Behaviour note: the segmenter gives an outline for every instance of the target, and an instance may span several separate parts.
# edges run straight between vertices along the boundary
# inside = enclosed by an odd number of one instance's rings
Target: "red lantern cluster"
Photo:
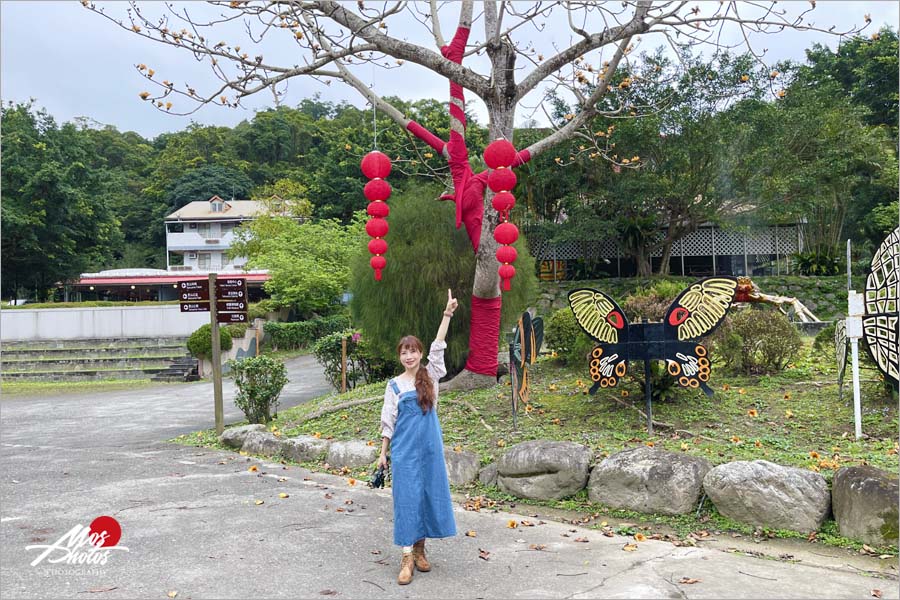
[[[384,255],[389,247],[383,238],[387,235],[389,228],[386,218],[390,211],[386,201],[391,195],[391,185],[384,180],[389,174],[392,166],[389,157],[378,151],[372,151],[363,158],[361,164],[361,169],[364,175],[371,180],[365,186],[363,191],[366,198],[370,201],[367,208],[367,214],[371,217],[366,225],[366,231],[372,239],[368,245],[369,252],[374,255],[370,260],[370,266],[375,270],[375,280],[380,281],[382,277],[381,271],[387,266]]]
[[[488,186],[495,194],[492,200],[493,208],[497,211],[500,223],[494,231],[494,238],[501,245],[496,252],[496,257],[500,265],[498,272],[502,282],[501,289],[508,292],[511,287],[511,280],[515,275],[515,268],[512,264],[517,258],[517,251],[512,245],[518,238],[519,233],[517,227],[509,221],[509,214],[515,203],[515,198],[511,192],[518,180],[511,168],[517,154],[515,148],[509,141],[500,139],[488,145],[484,153],[485,164],[492,170],[487,179]]]

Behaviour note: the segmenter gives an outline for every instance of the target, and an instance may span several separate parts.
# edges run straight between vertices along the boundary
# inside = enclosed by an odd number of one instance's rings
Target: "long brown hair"
[[[420,365],[415,378],[415,388],[417,392],[419,406],[421,407],[424,414],[433,407],[435,399],[435,392],[433,383],[428,373],[426,368]],[[410,335],[402,338],[399,342],[397,348],[398,356],[404,348],[417,351],[424,354],[424,348],[422,342],[415,336]]]

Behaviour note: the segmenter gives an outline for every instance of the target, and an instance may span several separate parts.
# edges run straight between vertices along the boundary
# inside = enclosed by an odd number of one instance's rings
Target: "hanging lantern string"
[[[371,82],[369,87],[371,94],[371,100],[373,108],[373,149],[377,150],[377,125],[376,114],[377,110],[376,105],[374,88],[375,70],[374,63],[370,63],[371,69]]]

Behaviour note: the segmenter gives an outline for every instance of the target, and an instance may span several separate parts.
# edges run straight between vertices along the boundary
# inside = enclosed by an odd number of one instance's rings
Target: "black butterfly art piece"
[[[622,310],[610,296],[593,289],[576,289],[568,294],[569,303],[577,322],[588,335],[597,342],[590,355],[590,374],[593,384],[589,391],[593,395],[598,389],[616,387],[620,379],[626,374],[629,360],[644,360],[646,382],[645,389],[648,429],[652,435],[650,360],[665,360],[668,372],[682,387],[702,389],[710,397],[714,392],[707,384],[712,369],[706,346],[698,342],[700,338],[712,332],[723,320],[734,299],[737,288],[737,279],[732,277],[712,277],[697,281],[678,295],[669,308],[662,323],[629,323]]]
[[[887,380],[896,385],[900,382],[900,226],[884,240],[873,258],[865,289],[865,315],[862,320],[863,332],[870,355]]]
[[[513,339],[509,346],[510,358],[510,370],[512,393],[512,406],[514,429],[517,428],[517,416],[519,401],[523,401],[527,404],[529,400],[528,377],[528,367],[535,362],[543,340],[543,320],[539,317],[532,318],[526,310],[521,316],[513,332]]]

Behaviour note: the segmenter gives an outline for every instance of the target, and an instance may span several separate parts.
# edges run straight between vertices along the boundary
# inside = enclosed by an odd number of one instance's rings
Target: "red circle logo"
[[[121,527],[115,518],[108,516],[100,516],[93,520],[89,528],[89,535],[98,541],[98,547],[111,546],[115,546],[119,541],[121,537]]]

